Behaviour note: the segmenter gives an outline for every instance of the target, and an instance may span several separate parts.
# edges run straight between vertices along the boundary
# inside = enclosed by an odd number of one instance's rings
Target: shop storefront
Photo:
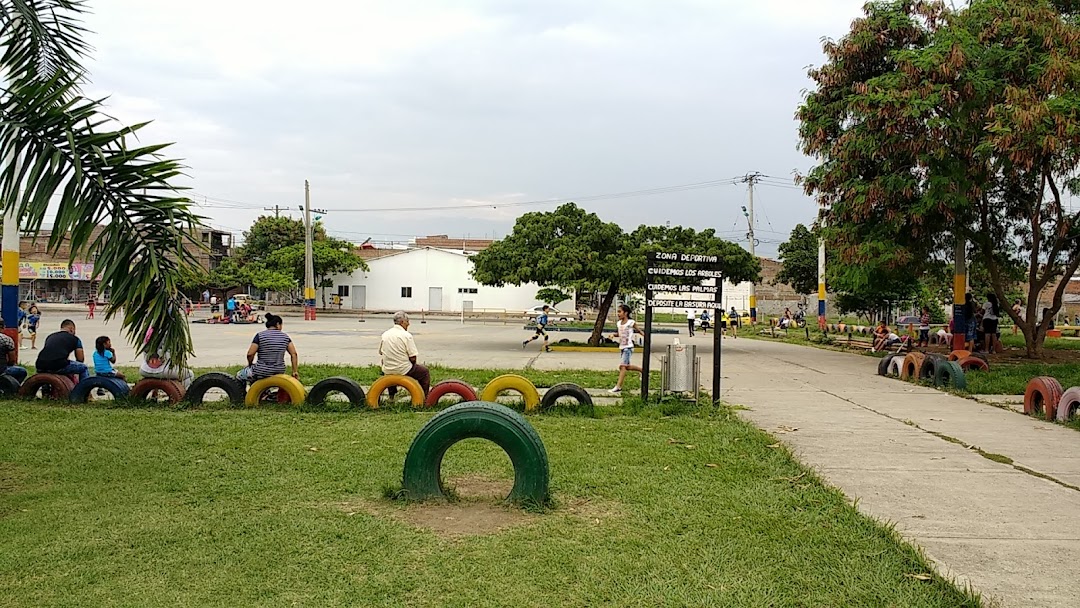
[[[62,303],[85,302],[91,297],[96,297],[100,300],[103,294],[98,294],[99,282],[95,280],[93,263],[79,263],[70,265],[50,262],[20,262],[20,299],[44,302],[58,302]]]

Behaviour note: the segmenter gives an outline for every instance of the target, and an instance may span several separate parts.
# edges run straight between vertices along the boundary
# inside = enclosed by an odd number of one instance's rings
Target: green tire
[[[483,438],[494,442],[506,452],[513,464],[515,475],[514,485],[506,500],[510,502],[530,502],[540,505],[547,504],[549,499],[549,468],[546,450],[538,434],[522,415],[507,407],[494,403],[477,401],[458,404],[440,412],[425,424],[416,435],[406,456],[403,475],[403,489],[408,499],[419,500],[446,498],[441,481],[441,464],[447,450],[460,441],[472,438]]]
[[[936,386],[949,388],[966,389],[966,377],[964,371],[958,363],[953,361],[937,360],[935,364],[934,382]]]

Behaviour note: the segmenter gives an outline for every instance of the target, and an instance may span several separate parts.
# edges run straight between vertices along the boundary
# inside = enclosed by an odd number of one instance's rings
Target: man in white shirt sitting
[[[406,312],[400,311],[393,315],[394,326],[382,334],[379,353],[382,357],[381,367],[384,375],[403,375],[416,379],[427,395],[430,385],[430,373],[426,367],[417,363],[418,352],[412,335],[408,332],[409,320]],[[389,390],[391,399],[397,391],[392,386]]]

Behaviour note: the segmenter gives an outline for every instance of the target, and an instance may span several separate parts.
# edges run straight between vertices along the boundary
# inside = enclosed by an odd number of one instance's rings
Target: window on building
[[[404,298],[412,298],[412,287],[402,287],[401,290],[401,297]]]
[[[458,293],[461,294],[476,294],[477,292],[477,288],[458,288]]]
[[[210,241],[211,234],[208,232],[203,232],[201,236],[202,238],[202,242],[205,243],[209,243]]]
[[[339,285],[337,288],[337,295],[341,297],[349,297],[350,293],[350,287],[347,285]]]

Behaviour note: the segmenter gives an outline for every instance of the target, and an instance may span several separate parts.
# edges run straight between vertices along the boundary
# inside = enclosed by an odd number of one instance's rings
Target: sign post
[[[652,324],[654,307],[688,308],[693,310],[712,307],[715,321],[714,335],[712,397],[715,404],[719,402],[721,391],[721,345],[722,337],[719,326],[723,311],[721,307],[722,297],[723,275],[718,256],[667,252],[649,252],[647,258],[647,280],[645,318],[644,352],[642,370],[642,400],[648,402]],[[703,285],[707,279],[713,279],[716,285]],[[704,296],[706,299],[695,299],[694,296]]]

